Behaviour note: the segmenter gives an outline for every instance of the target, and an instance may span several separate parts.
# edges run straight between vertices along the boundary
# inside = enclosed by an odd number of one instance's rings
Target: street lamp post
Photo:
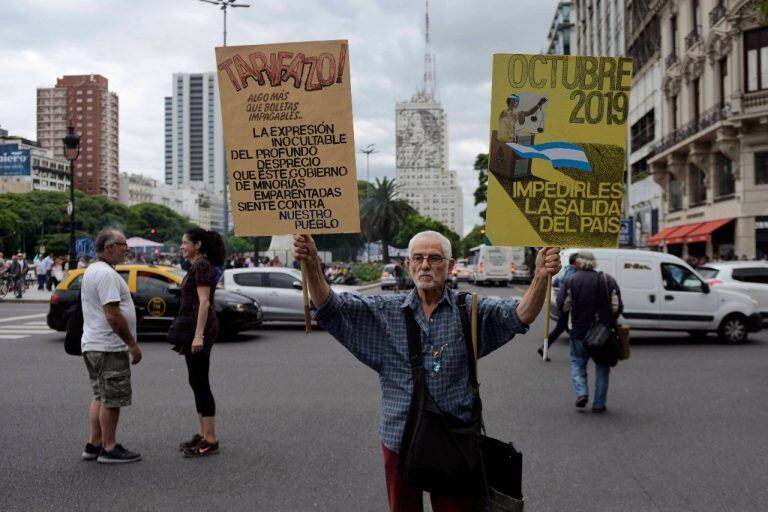
[[[68,207],[68,212],[70,216],[70,242],[69,269],[71,270],[77,267],[77,262],[75,246],[75,220],[74,169],[74,162],[79,157],[80,149],[80,137],[75,133],[75,129],[70,120],[66,135],[63,139],[65,157],[69,160],[70,166],[70,201]]]
[[[370,174],[369,159],[371,154],[378,152],[375,148],[375,144],[372,143],[358,151],[366,155],[366,200],[370,194]],[[366,251],[367,261],[370,261],[370,239],[366,245]]]
[[[200,0],[200,1],[218,6],[223,13],[223,46],[227,47],[227,38],[226,23],[227,9],[231,7],[234,8],[246,8],[251,6],[248,4],[236,4],[236,0]],[[224,238],[227,239],[229,235],[228,181],[228,173],[225,156],[223,179],[223,192],[224,208],[223,212],[224,216],[223,222],[224,230]]]

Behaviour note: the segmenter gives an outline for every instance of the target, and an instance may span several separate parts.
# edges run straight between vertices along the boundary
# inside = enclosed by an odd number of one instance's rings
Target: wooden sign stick
[[[304,309],[305,327],[305,331],[308,336],[312,331],[310,310],[309,303],[307,277],[306,263],[303,259],[301,262],[301,274],[302,290]]]
[[[546,306],[545,331],[544,329],[543,356],[543,361],[547,362],[548,356],[548,338],[550,330],[550,320],[551,298],[552,276],[548,275],[547,277]]]

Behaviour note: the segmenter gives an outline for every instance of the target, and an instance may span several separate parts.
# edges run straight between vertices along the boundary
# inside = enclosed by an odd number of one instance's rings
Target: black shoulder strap
[[[479,387],[477,379],[476,356],[474,353],[474,348],[472,343],[470,322],[467,310],[467,298],[470,294],[467,292],[459,292],[457,304],[458,304],[464,337],[468,362],[470,384],[476,393]]]
[[[417,368],[422,365],[421,334],[420,328],[414,317],[412,309],[405,306],[404,311],[406,322],[406,327],[410,365],[412,369]]]

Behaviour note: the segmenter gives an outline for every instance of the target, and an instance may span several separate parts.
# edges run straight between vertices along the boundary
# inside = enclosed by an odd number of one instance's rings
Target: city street
[[[184,363],[163,340],[141,340],[145,359],[133,369],[134,403],[122,412],[117,441],[143,454],[140,463],[110,466],[79,460],[86,437],[90,387],[82,360],[63,353],[63,334],[49,331],[45,325],[46,304],[0,303],[0,415],[3,425],[0,441],[0,509],[4,511],[141,510],[387,511],[381,447],[377,432],[380,396],[378,378],[321,329],[306,337],[302,325],[269,325],[214,347],[211,375],[221,447],[220,454],[199,460],[184,459],[175,446],[196,432],[196,414]],[[686,334],[633,333],[632,358],[613,369],[606,415],[574,409],[565,336],[551,349],[552,363],[542,363],[535,352],[544,334],[543,313],[530,331],[479,362],[479,377],[488,434],[504,440],[512,440],[524,454],[524,489],[527,511],[611,512],[764,511],[768,502],[766,478],[768,407],[768,332],[759,333],[742,346],[721,346],[714,337],[694,340]],[[462,283],[461,288],[491,296],[522,296],[526,287],[477,288]]]

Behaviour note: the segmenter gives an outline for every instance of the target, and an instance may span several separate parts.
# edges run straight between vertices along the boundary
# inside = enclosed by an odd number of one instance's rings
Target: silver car
[[[224,287],[228,289],[249,297],[258,302],[263,312],[263,321],[291,321],[304,322],[304,313],[301,274],[299,270],[286,267],[248,267],[250,268],[227,269],[224,273]],[[336,292],[351,291],[348,287],[331,286]]]

